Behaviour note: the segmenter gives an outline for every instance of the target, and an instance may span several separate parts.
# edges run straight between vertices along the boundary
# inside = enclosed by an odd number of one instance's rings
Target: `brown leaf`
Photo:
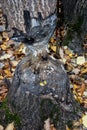
[[[0,89],[0,94],[2,94],[8,92],[8,89],[2,89],[1,91]]]
[[[52,125],[51,123],[50,128],[51,126],[51,130],[56,130],[53,123]]]
[[[2,35],[6,42],[7,41],[9,40],[8,33],[4,32],[3,31]]]
[[[84,83],[82,83],[80,91],[81,96],[83,96],[83,94],[85,90],[86,87]]]
[[[6,49],[6,45],[2,44],[1,47],[1,49],[5,51]]]

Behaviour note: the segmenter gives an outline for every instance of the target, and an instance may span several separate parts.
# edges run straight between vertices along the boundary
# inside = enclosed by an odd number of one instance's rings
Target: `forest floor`
[[[70,50],[68,46],[58,46],[58,48],[57,47],[57,40],[55,34],[55,32],[53,36],[54,37],[51,37],[48,47],[50,51],[50,55],[52,55],[62,62],[63,62],[64,65],[68,75],[70,79],[70,87],[75,99],[78,103],[79,105],[85,109],[84,113],[81,114],[78,121],[73,121],[72,126],[72,128],[69,128],[69,126],[66,126],[66,130],[87,130],[87,44],[83,43],[83,45],[84,53],[81,55],[79,55]],[[1,108],[2,104],[6,98],[6,96],[9,90],[9,85],[12,80],[12,78],[14,74],[14,72],[18,63],[28,54],[29,50],[26,45],[26,44],[20,42],[16,42],[10,39],[8,33],[9,32],[2,31],[4,32],[0,32],[0,106]],[[60,33],[60,29],[58,30],[57,31],[57,37],[59,38],[64,37],[66,33],[66,30],[63,26],[61,31]],[[7,126],[5,129],[6,130],[16,130],[14,123],[13,124],[14,120],[12,122],[8,122]],[[4,130],[4,126],[0,123],[0,130]],[[56,130],[52,124],[50,130]],[[46,121],[48,122],[46,122],[49,128],[49,120]],[[85,39],[87,42],[87,36],[86,34]],[[57,53],[56,55],[56,50],[58,49],[58,55]],[[4,25],[2,24],[0,24],[0,27]],[[48,130],[47,128],[44,130]]]

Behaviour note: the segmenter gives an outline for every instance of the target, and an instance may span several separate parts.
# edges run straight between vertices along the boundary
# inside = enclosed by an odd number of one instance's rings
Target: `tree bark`
[[[36,26],[40,25],[40,20],[42,19],[40,18],[45,19],[52,14],[54,14],[56,9],[56,4],[57,0],[37,0],[39,1],[35,0],[17,0],[19,1],[15,0],[0,0],[0,2],[4,11],[4,12],[7,16],[8,20],[8,25],[9,23],[10,27],[16,27],[16,28],[25,32],[26,32],[25,26],[26,26],[25,24],[27,23],[29,27],[28,28],[31,26]],[[37,19],[36,21],[32,20],[34,21],[31,20],[32,18],[36,18]],[[30,20],[33,22],[31,24],[33,25],[30,25]],[[24,17],[25,17],[27,18],[25,19]],[[25,16],[23,15],[27,15]]]
[[[50,118],[51,122],[55,125],[56,129],[57,130],[65,130],[67,122],[72,119],[73,106],[72,102],[73,100],[70,91],[69,84],[69,80],[67,74],[64,69],[63,65],[58,61],[57,60],[55,64],[55,61],[48,56],[47,57],[43,57],[43,54],[42,57],[38,57],[30,56],[25,57],[18,65],[15,72],[12,84],[12,86],[9,91],[8,95],[8,99],[11,106],[12,107],[10,107],[15,114],[16,112],[19,116],[21,120],[21,126],[17,129],[20,130],[42,130],[44,125],[44,121],[49,118]],[[67,116],[68,114],[68,118],[67,120]],[[74,114],[73,117],[75,116]]]
[[[77,2],[77,0],[62,0],[63,8],[64,12],[63,10],[64,14],[64,20],[67,22],[71,21],[74,14],[74,10]]]
[[[87,0],[65,0],[67,1],[63,0],[62,1],[64,13],[64,18],[67,24],[67,21],[69,23],[73,21],[74,23],[77,18],[78,20],[78,17],[82,17],[83,22],[81,26],[82,30],[82,32],[84,35],[87,31],[87,21],[86,23],[87,19]]]

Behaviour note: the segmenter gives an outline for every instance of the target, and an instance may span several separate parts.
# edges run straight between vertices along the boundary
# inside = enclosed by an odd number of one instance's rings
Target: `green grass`
[[[18,115],[14,113],[11,112],[8,106],[8,102],[7,99],[5,99],[0,106],[0,110],[3,111],[4,115],[5,115],[4,122],[7,124],[12,122],[16,123],[14,124],[18,126],[19,124],[20,126],[20,119]],[[2,123],[4,121],[0,119],[0,123]]]

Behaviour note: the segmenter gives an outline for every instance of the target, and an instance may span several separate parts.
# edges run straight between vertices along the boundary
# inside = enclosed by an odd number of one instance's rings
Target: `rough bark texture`
[[[29,26],[28,28],[31,27],[30,28],[34,26],[40,26],[41,23],[39,22],[42,22],[40,18],[45,19],[51,15],[55,13],[56,9],[56,4],[57,0],[37,0],[39,1],[35,0],[3,0],[5,1],[1,0],[0,1],[1,4],[5,14],[7,15],[8,19],[8,23],[10,27],[16,27],[18,29],[27,32],[25,31],[26,29],[25,30],[26,26],[25,28],[26,24],[25,26],[26,22]],[[26,16],[26,20],[25,22],[24,15],[28,15]],[[30,21],[31,21],[31,25],[30,25]],[[35,17],[35,21],[34,19]]]
[[[42,59],[39,59],[39,57],[28,56],[22,60],[17,67],[14,76],[12,86],[10,89],[8,96],[9,101],[13,112],[17,113],[21,118],[21,123],[22,123],[19,129],[24,130],[42,130],[43,128],[44,121],[48,118],[50,118],[53,123],[54,123],[57,130],[65,130],[65,125],[68,120],[66,115],[68,114],[71,116],[70,113],[73,109],[72,104],[70,108],[70,104],[66,105],[66,102],[69,102],[68,103],[73,100],[70,98],[69,81],[69,80],[63,66],[59,61],[55,61],[49,57],[42,57]],[[71,118],[71,117],[69,117],[69,121]],[[42,86],[40,85],[41,83],[42,85]]]
[[[10,36],[14,35],[12,36],[13,40],[17,40],[16,39],[20,41],[23,39],[23,43],[25,39],[26,37],[28,40],[28,44],[31,45],[32,43],[32,46],[30,46],[30,50],[34,52],[38,50],[39,47],[40,51],[42,48],[46,48],[50,38],[52,35],[55,29],[56,25],[57,16],[56,15],[56,8],[57,0],[4,0],[0,0],[0,3],[4,12],[4,13],[7,17],[8,24],[8,28],[13,28],[14,32],[12,35],[10,32]]]
[[[87,0],[65,0],[67,1],[63,0],[62,1],[64,12],[64,17],[65,21],[69,23],[71,21],[75,22],[76,18],[78,19],[78,17],[82,17],[83,23],[81,27],[82,27],[83,33],[86,32],[87,32],[87,21],[86,23],[87,19]]]
[[[64,14],[64,18],[66,22],[67,22],[71,21],[74,14],[74,10],[76,5],[77,0],[62,0],[63,8],[64,12],[63,10]]]
[[[76,53],[81,54],[83,53],[83,49],[82,46],[84,42],[84,38],[87,33],[87,0],[62,0],[63,7],[64,11],[64,18],[66,22],[67,24],[68,22],[69,28],[70,30],[68,32],[64,42]]]
[[[78,16],[82,16],[83,22],[81,27],[82,29],[83,37],[87,32],[87,0],[79,0],[81,1],[77,1],[77,2],[74,13],[76,15],[74,16],[80,17]]]

